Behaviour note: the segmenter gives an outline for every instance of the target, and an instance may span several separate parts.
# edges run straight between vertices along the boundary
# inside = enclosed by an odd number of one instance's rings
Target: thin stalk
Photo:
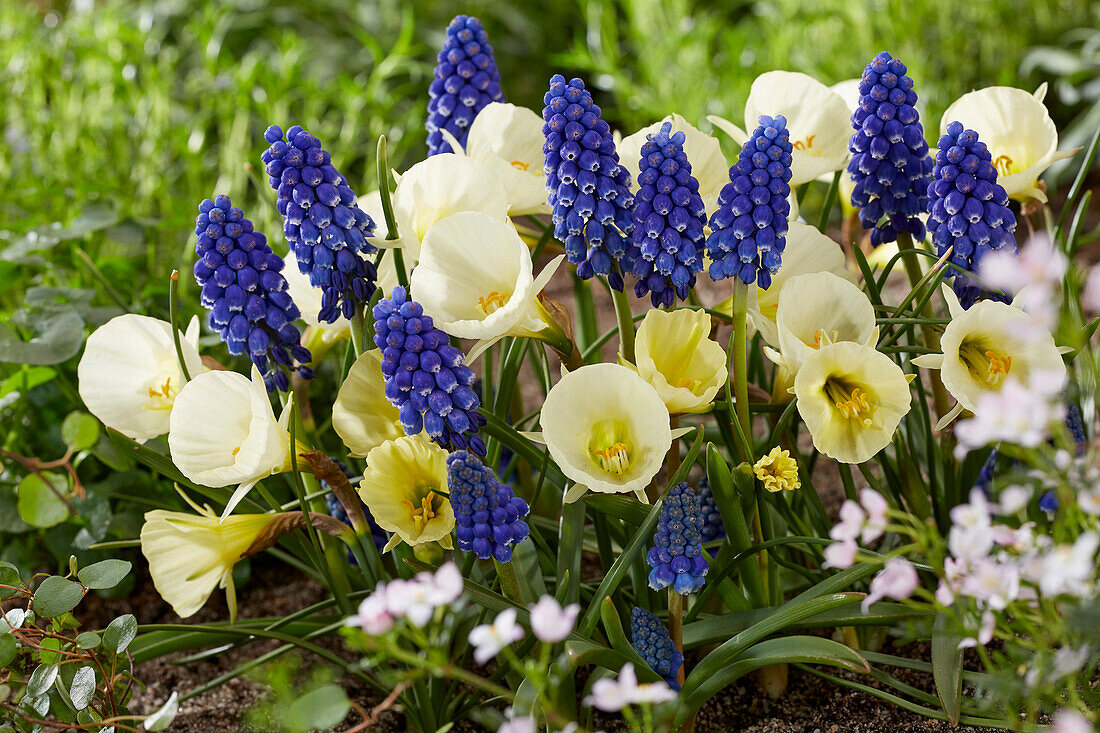
[[[839,188],[839,181],[843,171],[838,170],[835,174],[826,195],[818,225],[819,231],[824,232],[828,223],[830,213]]]
[[[501,584],[501,590],[506,597],[522,605],[524,602],[520,589],[513,562],[502,563],[494,557],[493,561],[497,574]]]
[[[911,235],[907,232],[900,232],[897,236],[899,250],[903,255],[903,262],[911,287],[915,291],[923,279],[918,257]],[[942,417],[950,410],[947,394],[937,371],[933,371],[930,375],[934,401],[937,417]],[[926,347],[934,352],[940,352],[939,334],[930,323],[925,322],[920,325]],[[926,305],[920,312],[922,317],[928,319],[932,318],[931,308]]]
[[[683,654],[683,630],[684,596],[670,587],[668,590],[669,628],[671,639],[677,651]],[[682,664],[677,673],[677,681],[682,687],[685,680],[684,666]]]
[[[749,285],[737,280],[735,280],[732,309],[733,327],[733,336],[731,341],[734,394],[736,418],[746,442],[743,446],[743,459],[751,463],[753,459],[751,419],[749,408],[747,370],[747,306]]]
[[[399,233],[393,209],[390,185],[390,175],[388,163],[386,138],[381,134],[377,147],[377,174],[382,207],[387,229],[386,241],[393,241],[399,239]],[[392,251],[398,284],[407,289],[409,285],[408,279],[403,260],[403,253],[401,247],[394,247]]]
[[[185,385],[191,378],[190,374],[182,354],[181,342],[178,321],[178,298],[179,276],[178,270],[173,270],[170,277],[169,299],[170,319],[174,344],[178,362]]]
[[[635,332],[633,318],[628,297],[625,293],[611,289],[611,296],[615,309],[620,340],[620,353],[626,362],[635,363]]]

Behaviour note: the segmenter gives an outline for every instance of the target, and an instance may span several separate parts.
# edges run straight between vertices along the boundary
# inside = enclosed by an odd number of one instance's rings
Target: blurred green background
[[[265,0],[79,0],[69,3],[10,0],[0,3],[0,330],[0,448],[22,456],[58,457],[67,447],[59,425],[78,405],[74,358],[87,331],[124,310],[167,318],[167,275],[180,268],[184,315],[199,311],[190,274],[193,219],[200,199],[227,192],[281,251],[281,229],[265,179],[255,174],[266,125],[301,123],[317,135],[359,193],[373,188],[374,148],[379,134],[388,135],[392,165],[400,171],[423,157],[426,93],[443,30],[456,12],[479,16],[490,34],[508,100],[539,110],[547,79],[555,72],[585,77],[612,125],[628,133],[675,110],[705,128],[704,116],[713,112],[740,121],[751,80],[768,69],[802,70],[829,84],[857,76],[877,51],[887,50],[907,63],[924,107],[926,126],[934,130],[945,107],[964,92],[996,83],[1032,88],[1046,80],[1053,85],[1047,100],[1067,146],[1084,142],[1100,122],[1100,3],[1087,0],[733,0],[477,0],[453,4],[434,0],[314,0],[309,3]],[[148,488],[148,475],[130,472],[101,436],[84,470],[105,483],[104,497],[131,497]],[[80,517],[46,542],[64,558],[79,527],[94,540],[135,536],[132,519],[106,511],[94,520]],[[0,455],[0,535],[33,531],[12,509],[25,469]]]

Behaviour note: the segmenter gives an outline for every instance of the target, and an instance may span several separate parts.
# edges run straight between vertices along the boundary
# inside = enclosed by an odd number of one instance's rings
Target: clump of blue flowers
[[[446,28],[446,40],[438,55],[433,80],[429,88],[428,116],[426,121],[428,156],[453,151],[440,130],[446,129],[464,148],[469,128],[477,114],[490,103],[506,101],[500,85],[501,78],[487,34],[478,18],[457,14]]]
[[[278,192],[277,209],[284,218],[284,235],[294,254],[301,272],[309,275],[311,284],[322,289],[322,308],[318,315],[318,321],[332,323],[341,315],[350,320],[359,304],[368,302],[376,287],[377,274],[374,264],[363,256],[376,250],[367,240],[374,234],[374,221],[356,204],[356,195],[332,163],[331,156],[311,134],[296,124],[287,130],[285,140],[280,127],[273,125],[265,131],[265,139],[271,145],[261,156],[271,187]]]
[[[700,511],[703,521],[701,532],[703,543],[724,538],[727,534],[712,489],[706,476],[703,476],[700,481],[697,493],[699,499]]]
[[[609,125],[601,117],[601,111],[580,79],[574,78],[567,83],[561,74],[551,77],[549,90],[544,97],[544,170],[549,204],[552,208],[555,237],[563,243],[569,262],[576,265],[578,278],[588,279],[596,275],[606,276],[612,288],[621,291],[623,287],[622,271],[631,270],[627,259],[629,239],[634,226],[632,213],[634,198],[630,191],[630,173],[620,163]]]
[[[311,353],[300,344],[301,335],[294,323],[301,314],[291,298],[282,271],[285,261],[271,250],[264,235],[255,231],[252,222],[244,217],[241,209],[233,207],[228,196],[218,195],[214,200],[206,199],[200,203],[196,226],[198,260],[194,266],[194,275],[201,288],[201,302],[209,311],[209,326],[219,332],[232,355],[248,354],[260,372],[269,391],[290,389],[289,371],[296,371],[302,379],[312,379]]]
[[[859,86],[859,104],[852,116],[853,134],[848,145],[852,155],[847,169],[855,185],[852,194],[852,205],[858,209],[862,227],[871,230],[871,243],[875,246],[896,240],[899,233],[909,233],[918,241],[923,239],[925,229],[919,215],[927,211],[927,192],[932,162],[916,108],[917,96],[903,63],[882,51],[864,70]]]
[[[730,182],[723,187],[718,200],[719,208],[711,217],[712,232],[706,242],[707,254],[712,260],[708,273],[715,282],[737,275],[745,284],[757,283],[760,288],[767,289],[781,264],[788,226],[792,149],[784,116],[759,117],[759,125],[740,151],[737,164],[730,169]]]
[[[631,634],[634,648],[651,669],[663,678],[667,684],[675,690],[680,691],[677,675],[684,661],[682,654],[676,650],[668,630],[658,617],[650,611],[634,606],[631,616]]]
[[[939,138],[931,183],[928,189],[930,212],[928,223],[933,243],[941,256],[951,249],[949,261],[966,272],[976,273],[980,261],[987,253],[1007,248],[1014,253],[1017,248],[1014,236],[1016,220],[1008,205],[1009,198],[1004,188],[997,183],[998,174],[987,146],[979,140],[977,133],[954,121],[947,125],[946,134]],[[964,308],[968,308],[980,298],[983,291],[976,281],[961,272],[952,270],[954,277],[952,286]]]
[[[682,131],[672,134],[672,124],[666,121],[657,134],[649,135],[641,150],[638,179],[639,189],[635,198],[633,242],[629,256],[637,282],[635,286],[635,296],[642,297],[649,292],[653,306],[671,306],[675,298],[685,300],[690,289],[694,287],[697,273],[701,271],[706,214],[697,179],[691,175],[691,166],[684,151],[685,135]]]
[[[480,559],[494,558],[503,563],[511,562],[514,546],[528,537],[530,530],[523,518],[529,513],[529,506],[523,499],[514,496],[511,487],[498,481],[493,472],[476,457],[465,451],[456,451],[447,457],[449,495],[456,522],[456,536],[459,550],[473,553]]]
[[[710,567],[702,553],[702,540],[703,520],[698,496],[685,481],[670,488],[660,510],[657,528],[654,535],[654,546],[647,552],[647,560],[652,569],[649,578],[649,587],[659,590],[671,587],[678,593],[685,595],[700,590]]]
[[[452,449],[467,449],[481,456],[485,456],[486,446],[477,433],[486,420],[476,411],[481,402],[472,387],[476,379],[473,371],[465,365],[462,352],[450,344],[447,335],[435,327],[431,317],[424,314],[421,305],[408,298],[405,288],[396,286],[389,298],[380,300],[373,308],[375,334],[374,342],[382,352],[382,372],[385,378],[385,393],[390,402],[399,409],[399,418],[407,435],[416,435],[423,429],[435,442]]]

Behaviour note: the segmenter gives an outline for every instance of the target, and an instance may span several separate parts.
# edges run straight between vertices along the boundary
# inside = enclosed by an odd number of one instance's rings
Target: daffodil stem
[[[633,318],[628,297],[625,293],[611,289],[611,297],[615,308],[620,339],[620,354],[624,360],[633,364],[635,360],[635,332]]]
[[[670,481],[675,474],[679,466],[679,439],[674,439],[671,444],[666,457],[667,475]],[[674,416],[670,418],[670,428],[674,431],[678,428],[679,424],[678,417]]]
[[[668,591],[668,604],[669,630],[672,641],[677,651],[683,654],[683,630],[684,596],[670,587]],[[685,681],[685,674],[684,667],[682,664],[677,672],[677,680],[682,687]]]
[[[173,270],[170,279],[169,305],[171,326],[172,330],[174,344],[178,362],[185,385],[191,378],[187,366],[183,357],[179,327],[178,320],[178,302],[179,274],[178,270]]]
[[[493,561],[496,572],[501,584],[501,590],[506,597],[520,604],[524,603],[513,562],[502,563],[494,557]]]
[[[387,145],[385,136],[381,134],[377,146],[377,174],[382,208],[387,230],[386,240],[391,241],[399,239],[399,232],[393,209],[387,151]],[[403,254],[400,247],[393,247],[392,252],[398,284],[408,289],[408,279],[403,260]]]
[[[898,249],[903,255],[903,262],[911,287],[915,290],[923,278],[916,249],[911,236],[908,232],[902,232],[897,234]],[[933,371],[930,375],[934,403],[937,417],[941,417],[949,411],[947,394],[938,371]],[[921,323],[925,346],[937,354],[940,350],[939,336],[935,328],[929,323]],[[922,317],[926,319],[933,318],[930,306],[926,303],[921,312]]]
[[[753,459],[752,450],[752,440],[751,417],[749,409],[747,371],[747,310],[749,285],[735,279],[732,308],[733,334],[731,346],[733,362],[732,366],[736,417],[746,443],[743,447],[743,459],[751,463]]]
[[[358,307],[351,320],[351,324],[350,333],[353,347],[356,357],[360,356],[364,350],[363,345],[365,330],[365,320],[363,310]]]

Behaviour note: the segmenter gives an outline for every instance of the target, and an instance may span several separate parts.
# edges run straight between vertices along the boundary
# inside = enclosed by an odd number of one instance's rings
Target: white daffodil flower
[[[911,409],[911,397],[908,378],[893,360],[871,347],[852,342],[839,342],[819,348],[806,358],[795,378],[793,390],[798,399],[797,408],[810,433],[816,449],[842,463],[858,464],[868,460],[889,444],[900,421]]]
[[[849,341],[873,347],[878,337],[874,309],[869,299],[856,285],[830,272],[821,272],[795,276],[787,280],[787,286],[780,294],[776,320],[779,343],[779,352],[766,348],[765,353],[793,378],[810,355],[823,346],[840,341]]]
[[[127,314],[113,318],[90,335],[78,367],[78,391],[88,409],[107,426],[135,440],[143,442],[168,432],[171,411],[184,382],[173,338],[171,323],[141,315]],[[198,350],[199,323],[194,317],[180,340],[180,350],[191,378],[205,371]]]
[[[448,497],[446,451],[420,434],[416,436],[403,436],[383,443],[370,451],[366,461],[367,465],[358,493],[381,528],[393,533],[383,552],[388,551],[403,541],[411,546],[438,541],[446,550],[452,547],[451,533],[455,526],[455,515]]]
[[[1052,163],[1071,157],[1078,150],[1058,150],[1058,131],[1043,102],[1048,86],[1044,83],[1032,94],[1019,88],[996,86],[967,93],[954,102],[945,112],[941,122],[941,135],[950,122],[957,121],[976,132],[988,148],[998,172],[998,182],[1012,198],[1022,201],[1034,199],[1042,203],[1047,201],[1046,193],[1038,186],[1038,178]]]
[[[832,89],[806,74],[777,70],[763,73],[754,80],[746,104],[744,130],[719,116],[708,116],[708,120],[742,146],[756,126],[761,115],[782,115],[786,118],[792,144],[792,177],[789,183],[792,188],[843,168],[848,158],[848,142],[852,132],[850,121],[851,110],[843,98]]]
[[[229,371],[212,371],[195,377],[180,391],[172,411],[168,440],[173,463],[189,479],[199,484],[216,488],[238,484],[222,515],[224,521],[254,485],[267,476],[289,470],[291,448],[288,430],[291,411],[289,401],[276,421],[263,379],[254,366],[251,380],[238,373]]]
[[[821,272],[829,272],[854,283],[855,275],[847,270],[845,254],[840,245],[814,227],[797,221],[790,221],[782,267],[774,276],[768,289],[750,288],[748,310],[751,325],[756,328],[767,343],[774,347],[779,348],[778,329],[776,323],[779,298],[789,280],[799,275]],[[717,311],[727,314],[732,314],[732,296],[713,307]]]
[[[1050,333],[1014,303],[1027,296],[1028,288],[1021,291],[1012,305],[994,301],[981,301],[964,310],[951,288],[944,288],[944,294],[951,318],[941,338],[942,354],[925,354],[911,360],[915,365],[931,369],[940,369],[943,385],[957,401],[956,407],[941,419],[939,427],[943,427],[964,409],[975,412],[982,395],[1000,390],[1009,376],[1026,385],[1032,374],[1041,373],[1057,381],[1064,379],[1065,365]]]
[[[636,340],[636,368],[640,376],[656,389],[671,414],[705,412],[727,378],[726,354],[722,347],[710,337],[711,317],[701,309],[680,308],[670,311],[655,309],[648,311],[638,328]]]
[[[509,215],[549,213],[543,168],[544,155],[542,149],[545,139],[542,129],[544,123],[540,115],[527,108],[507,103],[492,102],[479,112],[470,126],[466,141],[465,154],[490,166],[504,186],[510,203]],[[462,150],[453,143],[451,149]]]
[[[399,420],[399,412],[386,397],[384,377],[381,371],[381,352],[377,349],[372,349],[360,355],[351,367],[340,388],[332,410],[332,425],[353,457],[364,457],[374,448],[389,440],[394,440],[405,435]]]
[[[691,166],[692,174],[699,183],[699,192],[708,213],[712,213],[717,207],[717,199],[723,187],[730,182],[729,173],[730,165],[722,152],[718,139],[712,135],[702,132],[678,114],[672,114],[622,139],[616,146],[622,164],[630,172],[632,184],[636,188],[642,148],[649,135],[656,134],[666,122],[672,123],[672,134],[682,131],[685,135],[684,151]]]
[[[563,376],[547,395],[541,413],[542,435],[530,437],[544,441],[555,462],[580,488],[570,491],[569,499],[579,498],[585,488],[606,493],[637,492],[642,499],[646,487],[659,470],[673,439],[668,410],[657,391],[630,368],[614,364],[596,364],[584,366]]]
[[[312,286],[308,275],[300,272],[293,249],[291,249],[284,259],[285,265],[283,274],[287,282],[287,292],[301,312],[301,319],[309,326],[320,330],[322,339],[327,345],[350,335],[350,321],[341,314],[334,323],[322,323],[317,318],[322,306],[322,289]]]
[[[467,363],[471,363],[486,348],[505,336],[543,337],[542,331],[553,330],[556,334],[560,329],[538,301],[538,296],[565,256],[560,254],[534,279],[530,250],[509,222],[480,212],[463,212],[444,218],[428,229],[422,243],[420,262],[413,272],[410,287],[413,296],[442,331],[455,337],[477,339],[478,343],[468,352]]]

